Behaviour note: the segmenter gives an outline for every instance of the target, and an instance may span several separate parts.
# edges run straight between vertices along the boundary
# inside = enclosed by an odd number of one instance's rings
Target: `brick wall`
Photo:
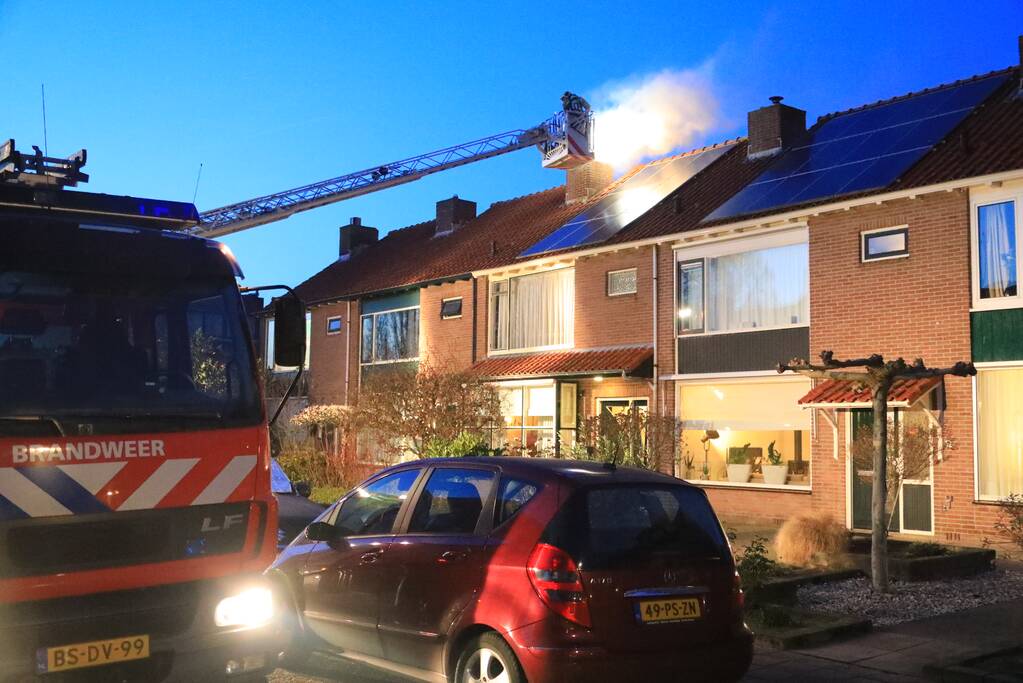
[[[428,363],[455,371],[465,370],[472,365],[473,281],[460,281],[422,288],[420,295],[420,341],[422,358]],[[456,297],[462,297],[462,314],[460,318],[442,319],[440,313],[442,300]],[[485,346],[485,336],[481,339]],[[480,350],[477,346],[477,358]]]
[[[348,318],[349,305],[346,301],[313,308],[310,340],[309,398],[311,403],[344,404],[348,402],[345,383],[346,360],[350,357],[352,364],[349,377],[349,390],[353,398],[357,390],[359,337],[360,331],[358,302],[351,302],[351,322]],[[340,334],[328,335],[326,331],[326,319],[340,315],[342,325]],[[346,341],[350,343],[350,356],[345,349]]]
[[[888,357],[923,358],[929,366],[944,366],[970,358],[970,302],[969,207],[965,191],[939,193],[817,217],[810,221],[811,355],[828,348],[841,358],[881,353]],[[973,503],[973,440],[971,379],[946,378],[945,436],[956,445],[934,469],[934,517],[936,541],[977,543],[990,534],[997,508]],[[840,461],[832,458],[832,430],[821,418],[818,422],[818,437],[813,446],[813,507],[831,511],[838,519],[846,520],[846,474],[847,460],[845,415],[840,413]],[[860,231],[908,224],[910,254],[907,258],[869,263],[860,263]]]
[[[649,247],[585,257],[577,260],[575,266],[575,314],[574,347],[580,349],[636,344],[650,344],[652,333],[651,251]],[[610,297],[607,294],[607,272],[629,268],[637,268],[637,293]]]

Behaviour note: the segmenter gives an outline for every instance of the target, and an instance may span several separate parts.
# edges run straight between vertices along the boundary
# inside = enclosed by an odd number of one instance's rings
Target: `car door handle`
[[[468,553],[463,551],[449,551],[442,553],[437,559],[438,564],[446,564],[463,561],[468,558]]]
[[[378,550],[369,551],[362,554],[360,558],[360,564],[371,564],[376,562],[382,555],[384,551],[383,549],[376,549]]]

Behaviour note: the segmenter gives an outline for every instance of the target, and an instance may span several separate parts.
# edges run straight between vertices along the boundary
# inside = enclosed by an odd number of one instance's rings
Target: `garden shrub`
[[[848,542],[848,531],[830,515],[807,512],[797,515],[787,520],[779,530],[775,539],[775,551],[780,562],[802,567],[831,567],[840,566],[846,562],[846,553]]]
[[[765,580],[777,574],[778,570],[777,563],[768,557],[766,543],[768,539],[764,537],[758,536],[752,539],[741,555],[736,565],[744,588],[751,596],[762,586]]]
[[[1004,500],[997,520],[994,525],[994,529],[1023,552],[1023,494],[1012,493]]]

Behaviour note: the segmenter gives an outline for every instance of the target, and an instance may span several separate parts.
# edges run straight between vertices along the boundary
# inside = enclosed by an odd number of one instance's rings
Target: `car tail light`
[[[555,613],[572,622],[587,627],[591,626],[589,606],[575,562],[566,552],[552,545],[541,543],[536,545],[529,559],[527,569],[531,583],[542,601]]]
[[[741,580],[739,572],[735,570],[733,580],[733,606],[736,612],[740,613],[743,611],[745,603],[745,596],[741,586]]]

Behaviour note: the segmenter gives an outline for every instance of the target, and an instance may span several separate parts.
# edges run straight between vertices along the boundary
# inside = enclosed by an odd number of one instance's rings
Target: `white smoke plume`
[[[594,98],[595,124],[594,144],[596,158],[609,164],[618,172],[626,171],[641,161],[688,146],[717,125],[720,117],[719,106],[705,69],[667,70],[628,81],[605,85]]]

